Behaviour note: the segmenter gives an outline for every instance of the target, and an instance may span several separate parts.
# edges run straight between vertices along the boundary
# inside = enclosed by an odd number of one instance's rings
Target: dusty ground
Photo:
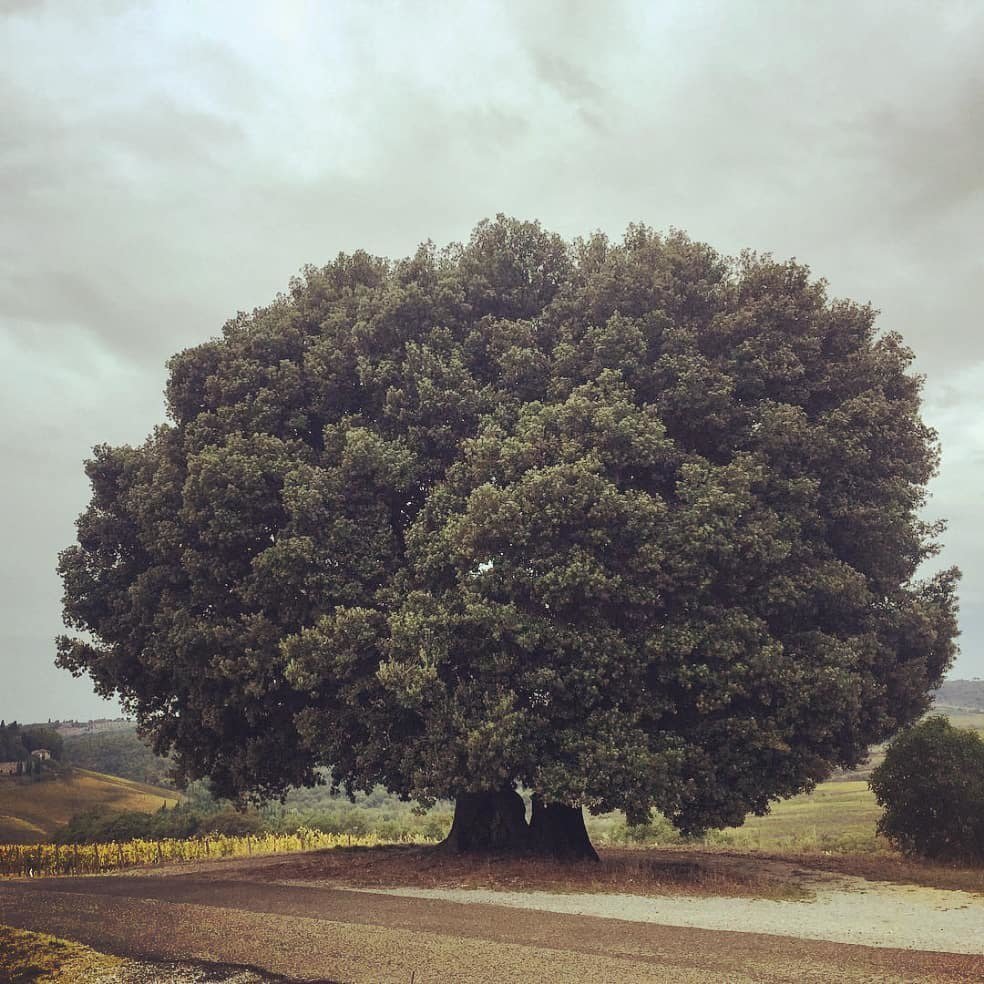
[[[504,856],[488,859],[448,855],[430,846],[407,845],[366,848],[342,848],[324,851],[195,863],[195,872],[220,872],[222,877],[307,882],[334,886],[368,888],[405,887],[436,888],[468,888],[498,890],[545,890],[571,892],[629,892],[660,897],[667,895],[788,898],[806,898],[810,892],[790,871],[790,864],[743,855],[624,849],[603,849],[600,864],[564,863],[545,859]],[[141,874],[156,877],[169,877],[188,872],[185,865],[152,865],[113,873],[114,877]]]
[[[283,878],[318,881],[356,887],[485,888],[495,890],[527,890],[630,893],[634,894],[769,898],[801,898],[811,893],[810,883],[819,872],[857,876],[869,881],[964,891],[984,897],[984,870],[905,858],[896,854],[865,855],[788,853],[784,854],[673,846],[664,848],[603,848],[600,864],[566,864],[538,859],[502,857],[486,861],[446,855],[429,846],[404,845],[367,848],[341,848],[320,852],[195,862],[195,871],[221,871],[226,877]],[[188,871],[187,865],[179,863],[132,868],[118,874],[145,874],[166,877]]]
[[[415,897],[377,891],[388,878],[377,869],[375,891],[338,889],[339,852],[176,868],[167,873],[0,883],[0,923],[57,933],[112,953],[143,959],[219,963],[294,980],[389,982],[630,981],[984,981],[984,902],[970,895],[855,881],[769,862],[770,891],[762,898],[667,895],[662,898],[581,890],[491,893],[487,889],[403,888]],[[889,914],[880,937],[859,937],[878,945],[854,945],[826,940],[851,925],[877,935],[879,920]],[[350,874],[364,881],[365,867],[388,864],[384,854],[363,857]],[[916,907],[915,924],[899,923],[902,902]],[[785,878],[795,889],[772,891]],[[855,905],[846,921],[838,909]]]

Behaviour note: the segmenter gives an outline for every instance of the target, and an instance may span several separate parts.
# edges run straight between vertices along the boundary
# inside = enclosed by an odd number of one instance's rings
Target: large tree
[[[137,448],[98,446],[86,467],[94,490],[74,544],[61,554],[66,623],[77,635],[59,639],[59,663],[115,694],[187,777],[209,776],[222,794],[269,796],[314,780],[327,765],[333,782],[350,791],[381,784],[412,799],[456,798],[451,847],[511,847],[590,854],[580,810],[622,809],[635,821],[658,807],[684,832],[734,823],[848,765],[920,713],[954,654],[956,571],[914,580],[939,531],[918,518],[937,459],[936,435],[919,419],[921,379],[910,372],[911,354],[895,334],[877,334],[871,308],[830,298],[804,265],[748,254],[731,261],[685,236],[632,225],[618,244],[599,234],[569,244],[535,224],[500,217],[477,227],[468,243],[392,262],[359,252],[304,271],[273,304],[230,320],[220,337],[173,357],[167,389],[169,420]],[[525,819],[518,787],[534,792],[532,823]]]

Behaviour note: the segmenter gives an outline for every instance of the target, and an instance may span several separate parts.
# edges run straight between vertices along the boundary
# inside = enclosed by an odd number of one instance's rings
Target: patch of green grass
[[[0,925],[0,981],[19,984],[56,980],[63,981],[85,981],[113,970],[123,963],[118,958],[98,953],[83,945],[44,934],[28,932]]]

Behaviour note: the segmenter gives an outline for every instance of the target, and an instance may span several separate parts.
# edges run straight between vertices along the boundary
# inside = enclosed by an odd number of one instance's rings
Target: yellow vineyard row
[[[360,835],[324,833],[317,830],[302,828],[294,833],[241,836],[214,835],[182,839],[143,840],[90,844],[74,844],[0,845],[0,876],[38,876],[93,874],[135,866],[312,850],[352,846],[368,847],[387,843],[374,834]]]

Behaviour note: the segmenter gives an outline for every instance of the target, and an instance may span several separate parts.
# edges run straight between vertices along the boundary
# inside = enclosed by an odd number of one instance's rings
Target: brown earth
[[[251,968],[292,980],[373,982],[646,981],[984,981],[984,956],[918,951],[801,940],[786,936],[684,928],[588,916],[372,894],[309,884],[282,885],[283,870],[253,861],[254,868],[237,862],[234,867],[185,868],[166,877],[138,875],[0,882],[0,923],[53,933],[116,955],[153,960],[189,960]],[[307,865],[316,867],[308,873],[322,875],[325,855],[295,856],[294,877]]]
[[[968,867],[906,858],[897,854],[870,854],[775,853],[675,846],[655,848],[601,848],[599,864],[569,863],[540,858],[519,858],[508,855],[485,859],[449,854],[423,844],[364,848],[356,847],[294,854],[195,862],[196,872],[218,871],[225,877],[331,882],[338,886],[365,887],[478,888],[501,890],[536,890],[586,892],[624,892],[648,895],[683,895],[703,897],[803,898],[818,872],[857,876],[872,881],[968,892],[984,896],[984,867]],[[130,873],[167,876],[188,871],[187,864],[177,863],[128,869]]]
[[[810,893],[790,875],[790,864],[744,855],[629,849],[602,849],[600,863],[568,862],[542,858],[507,855],[484,857],[450,854],[431,846],[395,845],[364,848],[357,847],[257,858],[225,859],[195,864],[195,872],[214,871],[222,877],[269,881],[309,882],[334,887],[382,888],[394,887],[463,888],[522,891],[542,890],[586,893],[613,892],[658,896],[679,894],[713,897],[802,898]],[[140,873],[165,877],[188,871],[187,867],[154,865],[141,868]]]

